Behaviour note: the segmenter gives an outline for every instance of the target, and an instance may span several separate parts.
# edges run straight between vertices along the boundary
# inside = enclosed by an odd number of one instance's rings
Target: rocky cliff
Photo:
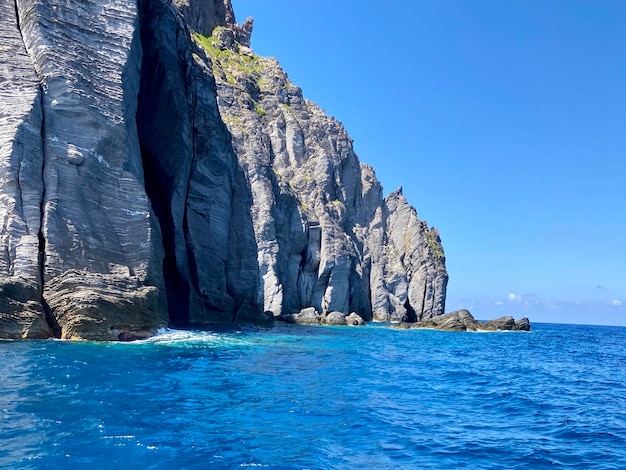
[[[274,59],[260,58],[250,48],[252,20],[237,25],[229,0],[0,0],[0,338],[39,338],[52,337],[121,340],[147,336],[169,324],[240,323],[265,324],[312,307],[321,318],[332,317],[335,324],[352,312],[366,320],[412,322],[443,314],[447,279],[443,251],[437,231],[422,222],[399,190],[385,197],[372,168],[359,162],[344,126],[306,99]]]

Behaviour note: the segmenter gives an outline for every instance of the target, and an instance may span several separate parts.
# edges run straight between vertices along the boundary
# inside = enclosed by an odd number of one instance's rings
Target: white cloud
[[[519,299],[520,297],[520,296],[514,293],[509,293],[508,296],[509,301],[514,301]]]
[[[620,300],[613,300],[611,303],[611,305],[616,306],[622,306],[623,304],[624,303]]]
[[[504,304],[505,303],[501,301],[496,301],[498,302],[494,302],[496,303],[494,304],[499,306]]]

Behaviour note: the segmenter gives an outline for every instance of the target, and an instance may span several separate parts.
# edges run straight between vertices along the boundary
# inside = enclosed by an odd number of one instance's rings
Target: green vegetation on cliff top
[[[222,27],[216,27],[210,37],[205,36],[193,31],[193,37],[196,41],[205,51],[212,60],[217,62],[227,76],[229,82],[239,75],[253,76],[257,80],[264,67],[261,57],[253,53],[250,49],[246,48],[246,52],[241,52],[242,45],[235,43],[235,49],[221,48],[217,36]]]

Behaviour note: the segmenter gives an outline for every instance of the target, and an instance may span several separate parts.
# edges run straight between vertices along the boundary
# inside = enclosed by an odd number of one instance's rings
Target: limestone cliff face
[[[251,196],[249,188],[231,145],[231,138],[221,119],[217,106],[215,84],[210,66],[198,58],[188,27],[175,7],[166,0],[140,1],[143,55],[137,122],[146,178],[146,189],[160,223],[164,250],[163,272],[171,321],[181,324],[194,323],[268,322],[256,301],[256,292],[259,281],[253,228],[250,213]],[[233,18],[229,4],[226,18]]]
[[[419,219],[399,190],[383,200],[381,187],[371,168],[360,163],[352,147],[352,141],[341,124],[302,96],[302,91],[291,82],[275,60],[258,57],[247,47],[237,42],[238,31],[230,27],[217,27],[210,38],[196,34],[195,38],[207,54],[206,64],[212,64],[217,86],[219,111],[229,130],[240,165],[244,168],[252,193],[252,212],[262,280],[258,295],[259,302],[275,316],[292,313],[311,306],[323,314],[334,311],[355,312],[367,320],[392,321],[415,321],[443,313],[447,280],[443,252],[438,233]]]
[[[2,107],[3,114],[18,112],[15,101],[21,100],[19,112],[24,116],[17,133],[4,137],[3,148],[13,147],[12,157],[21,160],[3,173],[3,180],[17,190],[3,193],[11,198],[1,207],[6,219],[23,221],[25,225],[3,228],[3,239],[7,241],[5,277],[25,285],[37,284],[38,301],[51,329],[64,337],[81,336],[84,329],[92,338],[105,339],[116,336],[126,323],[133,323],[130,329],[139,333],[167,320],[160,298],[162,290],[161,252],[159,228],[144,189],[143,171],[135,121],[141,52],[137,27],[137,11],[133,3],[114,1],[84,2],[52,2],[36,0],[3,1],[2,27],[9,30],[13,38],[22,38],[18,59],[28,80],[13,79],[27,88],[28,102],[18,95],[7,96]],[[48,333],[38,323],[24,326],[25,336],[40,336]],[[15,59],[7,49],[1,62],[10,68]],[[142,320],[126,322],[132,315]]]
[[[1,0],[0,9],[0,338],[42,338],[52,336],[106,340],[141,338],[170,323],[267,323],[272,318],[313,307],[320,312],[356,312],[367,320],[415,321],[443,313],[447,277],[439,235],[422,222],[399,191],[382,199],[382,189],[370,167],[360,164],[343,126],[304,98],[273,59],[262,59],[249,50],[252,20],[237,26],[229,0]]]
[[[11,2],[1,2],[0,8],[0,222],[0,319],[0,337],[47,337],[52,334],[45,317],[39,289],[39,237],[41,226],[41,205],[43,190],[42,170],[43,162],[41,131],[42,112],[40,83],[21,36],[15,12],[15,5]]]

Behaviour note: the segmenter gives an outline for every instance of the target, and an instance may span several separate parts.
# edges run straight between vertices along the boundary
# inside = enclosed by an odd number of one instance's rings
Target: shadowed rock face
[[[235,25],[235,17],[230,0],[173,0],[173,4],[182,12],[190,28],[204,35],[210,35],[214,28],[218,26],[231,26]]]
[[[302,96],[275,60],[259,58],[249,48],[253,20],[237,25],[229,0],[20,0],[0,4],[0,338],[43,338],[53,336],[78,339],[127,340],[149,336],[168,323],[179,325],[209,323],[268,323],[273,318],[293,314],[324,323],[358,324],[360,319],[386,321],[416,321],[443,314],[447,276],[439,234],[421,221],[399,190],[385,198],[372,168],[359,162],[344,127]]]
[[[143,59],[137,121],[146,177],[146,189],[161,224],[164,252],[163,272],[170,309],[170,319],[177,324],[195,323],[268,322],[256,300],[259,279],[253,228],[250,213],[251,198],[249,189],[232,147],[229,133],[221,120],[216,101],[215,83],[209,65],[199,60],[187,28],[174,7],[167,1],[152,0],[141,2]]]

